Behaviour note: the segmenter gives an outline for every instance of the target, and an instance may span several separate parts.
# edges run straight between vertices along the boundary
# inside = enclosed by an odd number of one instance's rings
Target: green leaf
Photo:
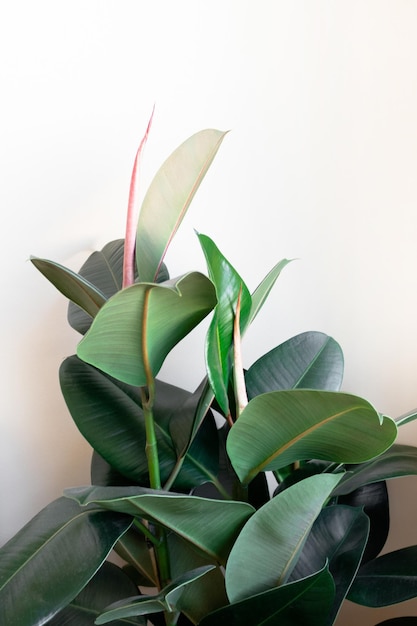
[[[137,588],[130,578],[118,566],[106,561],[101,568],[87,585],[70,604],[57,614],[51,620],[47,622],[48,626],[94,626],[95,620],[103,611],[108,604],[136,594]],[[146,626],[146,620],[142,617],[135,617],[128,620],[116,620],[112,626]]]
[[[227,442],[227,450],[236,473],[242,482],[247,483],[261,470],[277,470],[299,460],[318,459],[341,463],[360,463],[383,453],[395,441],[397,430],[394,421],[387,417],[383,417],[364,399],[348,394],[324,391],[295,389],[268,393],[253,398],[248,404],[231,430]]]
[[[105,295],[92,284],[71,270],[59,264],[49,260],[32,256],[30,259],[35,266],[62,294],[83,309],[90,317],[95,317],[99,310],[106,301]]]
[[[120,290],[122,286],[123,258],[124,250],[124,239],[119,239],[110,242],[103,247],[101,251],[95,251],[90,255],[79,270],[78,275],[87,281],[103,294],[106,300]],[[70,301],[68,309],[68,320],[71,327],[84,335],[91,325],[92,317],[77,305]]]
[[[199,132],[190,137],[171,154],[161,167],[152,181],[143,201],[138,222],[136,245],[136,259],[139,278],[141,282],[153,282],[157,274],[167,249],[181,222],[196,192],[215,156],[226,133],[212,129],[207,129]]]
[[[336,341],[323,333],[315,332],[305,332],[290,339],[264,355],[253,364],[246,373],[246,381],[249,399],[266,392],[299,388],[338,391],[342,382],[344,365],[343,354],[339,345]]]
[[[40,626],[70,602],[83,588],[93,576],[104,561],[118,539],[131,525],[132,520],[130,516],[93,507],[81,508],[77,503],[66,498],[59,498],[47,506],[8,542],[0,551],[0,623],[9,626]]]
[[[417,596],[417,546],[410,546],[384,555],[366,563],[360,569],[348,595],[348,599],[358,604],[370,607],[383,607],[408,600]]]
[[[334,583],[331,575],[326,567],[312,576],[256,595],[213,612],[202,620],[198,626],[241,626],[245,625],[280,626],[323,626],[333,603],[334,589]]]
[[[192,623],[199,623],[202,618],[210,612],[229,603],[226,595],[222,568],[218,566],[210,571],[203,577],[197,579],[185,587],[177,603],[177,609],[184,613]],[[195,551],[190,544],[181,537],[171,532],[168,536],[169,554],[172,577],[176,578],[189,571],[207,564],[207,557]]]
[[[297,563],[292,573],[290,580],[302,579],[321,569],[327,562],[335,583],[335,599],[326,624],[330,625],[334,623],[336,617],[359,567],[366,544],[369,530],[369,520],[367,516],[361,509],[348,506],[336,505],[324,508],[314,523]]]
[[[240,294],[241,299],[240,316],[240,328],[242,334],[248,323],[252,303],[250,294],[243,280],[209,237],[199,234],[198,238],[206,258],[210,278],[216,288],[217,303],[207,335],[206,344],[206,366],[209,380],[217,401],[226,416],[229,412],[229,404],[227,392],[231,370],[230,356],[233,345],[233,329],[237,302]]]
[[[82,359],[125,383],[138,386],[148,385],[148,367],[152,376],[156,376],[170,350],[194,328],[215,307],[216,301],[213,285],[206,276],[196,272],[182,276],[176,280],[158,284],[136,284],[120,291],[107,301],[96,316],[90,329],[78,345],[77,355]]]
[[[268,273],[255,290],[252,295],[252,303],[249,318],[249,324],[253,321],[262,307],[282,270],[285,266],[291,262],[291,260],[283,259],[275,265],[269,273]]]
[[[205,575],[208,571],[212,570],[214,566],[210,565],[206,565],[186,573],[174,580],[156,595],[152,596],[138,596],[119,601],[108,606],[106,611],[95,621],[97,625],[105,624],[116,619],[128,618],[134,616],[147,614],[157,610],[159,604],[159,611],[165,610],[171,612],[176,611],[176,605],[182,594],[185,587],[197,579]]]
[[[391,447],[379,456],[367,462],[354,466],[346,468],[347,470],[341,482],[335,491],[335,495],[340,495],[349,493],[364,485],[398,477],[417,474],[417,447],[399,444],[393,444]]]
[[[76,499],[82,506],[92,502],[98,504],[104,508],[151,520],[168,528],[181,536],[216,562],[224,563],[233,544],[238,534],[245,523],[254,512],[253,507],[242,502],[216,500],[165,492],[157,492],[149,489],[116,487],[96,487],[92,486],[72,489],[65,492],[68,496]]]
[[[362,564],[377,557],[383,548],[387,540],[390,526],[390,517],[388,491],[385,480],[380,482],[364,485],[351,493],[337,498],[337,506],[346,505],[350,507],[354,507],[363,511],[369,519],[370,525],[368,538],[365,550],[362,559]]]
[[[60,366],[60,383],[64,398],[75,423],[82,434],[94,449],[116,470],[132,482],[147,486],[149,482],[147,460],[145,451],[146,441],[145,421],[142,409],[140,390],[116,380],[73,356],[66,359]],[[156,379],[155,384],[155,395],[154,416],[161,475],[163,482],[168,480],[177,462],[177,456],[170,434],[170,421],[182,408],[184,404],[191,396],[189,392]],[[190,489],[212,478],[217,473],[217,432],[213,419],[208,416],[200,430],[195,448],[187,450],[177,482],[178,488]]]
[[[296,563],[309,532],[322,507],[341,478],[341,475],[324,474],[310,477],[286,489],[260,508],[246,523],[231,550],[226,568],[226,590],[230,601],[235,602],[286,583]]]

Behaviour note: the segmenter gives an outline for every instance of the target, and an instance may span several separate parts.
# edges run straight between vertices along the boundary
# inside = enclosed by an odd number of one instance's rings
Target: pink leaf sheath
[[[127,216],[124,251],[123,268],[123,288],[133,284],[134,282],[135,252],[136,231],[138,215],[137,198],[138,194],[140,162],[149,134],[153,118],[155,107],[154,105],[146,131],[141,141],[135,159],[130,184]]]

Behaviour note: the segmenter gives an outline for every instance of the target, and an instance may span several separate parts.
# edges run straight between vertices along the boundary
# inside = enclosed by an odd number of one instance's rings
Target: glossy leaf
[[[86,280],[103,294],[106,300],[122,288],[123,257],[124,253],[124,239],[118,239],[108,243],[99,251],[94,251],[83,264],[77,274]],[[82,334],[85,334],[91,325],[93,317],[89,315],[72,301],[70,301],[68,307],[68,319],[70,326]]]
[[[291,576],[292,581],[304,578],[319,570],[327,563],[335,583],[335,599],[327,621],[322,623],[329,625],[333,624],[343,601],[358,570],[367,541],[369,529],[369,520],[366,514],[359,508],[341,505],[335,505],[323,509],[314,524]]]
[[[130,578],[118,566],[106,561],[93,578],[74,600],[51,620],[47,622],[48,626],[94,626],[95,620],[103,611],[108,604],[136,594],[137,588]],[[146,619],[142,617],[135,617],[128,620],[117,620],[113,622],[113,626],[146,626]]]
[[[287,259],[283,259],[274,266],[261,282],[252,294],[252,303],[249,318],[249,324],[253,321],[262,307],[281,272],[291,261]]]
[[[259,509],[246,523],[231,550],[226,568],[226,589],[230,602],[235,602],[286,583],[296,563],[309,532],[322,507],[341,478],[341,475],[324,474],[310,477],[288,488]]]
[[[156,377],[169,351],[194,328],[212,309],[216,303],[213,285],[203,274],[191,273],[174,280],[159,284],[136,284],[117,293],[101,308],[88,332],[78,345],[77,354],[81,359],[126,383],[137,386],[148,385],[149,367],[151,376]]]
[[[228,600],[226,595],[222,568],[218,566],[186,586],[177,602],[177,609],[183,613],[194,623],[199,623],[203,617],[212,611],[228,604]],[[184,539],[174,533],[170,533],[168,539],[170,564],[172,577],[176,578],[189,571],[208,564],[208,558],[202,554],[198,552]]]
[[[0,550],[0,623],[9,626],[40,626],[44,624],[71,601],[83,588],[93,576],[104,561],[119,537],[128,529],[132,520],[131,516],[94,507],[81,508],[77,503],[66,498],[59,498],[47,506],[36,516]]]
[[[345,475],[335,492],[336,495],[347,494],[364,485],[398,477],[417,474],[417,448],[413,446],[409,446],[400,444],[393,444],[386,452],[368,462],[354,466],[348,467]]]
[[[348,599],[359,604],[370,607],[383,607],[408,600],[417,596],[417,546],[410,546],[384,555],[366,563],[360,569],[348,595]]]
[[[225,415],[229,414],[228,388],[231,366],[231,352],[233,345],[233,330],[237,303],[240,296],[240,326],[242,334],[248,323],[252,303],[250,294],[243,280],[209,237],[199,234],[199,240],[206,258],[210,278],[215,287],[217,302],[212,320],[206,337],[206,366],[209,380],[217,401]]]
[[[362,564],[372,559],[376,558],[383,548],[387,540],[390,526],[390,517],[388,493],[385,481],[369,484],[361,487],[351,493],[337,498],[338,506],[345,504],[351,507],[359,508],[364,511],[370,522],[369,536],[362,559]]]
[[[148,467],[145,453],[146,433],[139,389],[116,380],[73,356],[66,359],[60,366],[60,382],[63,395],[69,410],[79,430],[90,444],[111,467],[131,482],[148,486]],[[155,399],[154,414],[160,466],[162,481],[167,481],[177,462],[177,456],[170,434],[170,420],[174,418],[177,411],[181,413],[183,405],[192,394],[187,391],[158,380],[155,383]],[[207,417],[197,436],[195,447],[186,451],[182,466],[176,482],[178,488],[189,489],[212,478],[217,472],[217,433],[213,418]]]
[[[82,505],[93,503],[98,504],[104,508],[148,519],[162,525],[178,534],[216,562],[224,563],[237,536],[243,526],[255,510],[248,504],[241,502],[216,500],[137,488],[112,487],[106,488],[92,486],[76,488],[65,491],[68,496],[74,498]]]
[[[59,264],[49,260],[32,256],[30,260],[35,266],[62,294],[80,307],[93,318],[106,301],[105,295],[91,283],[73,271]]]
[[[305,332],[290,339],[264,355],[249,368],[246,374],[246,381],[249,399],[266,392],[299,388],[338,391],[342,383],[344,366],[342,350],[336,341],[323,333],[315,332]]]
[[[141,282],[154,282],[167,249],[181,222],[195,194],[214,158],[226,133],[218,130],[208,129],[192,135],[171,154],[158,171],[150,185],[142,204],[138,222],[136,244],[136,259],[139,278]]]
[[[222,608],[208,615],[200,622],[199,626],[241,626],[245,625],[280,626],[323,626],[333,603],[334,589],[333,578],[326,568],[310,577],[275,588]]]
[[[349,394],[312,390],[296,390],[280,391],[263,394],[252,399],[242,413],[230,433],[227,442],[227,450],[233,466],[241,481],[247,483],[261,470],[277,470],[299,460],[316,459],[327,460],[339,463],[360,463],[385,451],[395,440],[397,430],[394,421],[389,418],[382,418],[366,400]]]
[[[147,614],[157,610],[158,604],[161,610],[173,612],[186,586],[204,575],[214,567],[211,564],[191,571],[174,580],[159,593],[154,596],[137,596],[120,601],[108,606],[106,611],[95,621],[97,625],[105,624],[111,622],[116,619],[128,618],[134,616]]]

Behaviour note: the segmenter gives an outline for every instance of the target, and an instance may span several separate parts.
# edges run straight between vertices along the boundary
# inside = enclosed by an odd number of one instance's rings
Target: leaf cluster
[[[166,251],[226,134],[210,129],[194,134],[170,155],[155,176],[144,199],[137,222],[134,266],[128,273],[134,280],[126,284],[125,241],[132,240],[132,232],[91,255],[77,274],[55,262],[32,256],[33,265],[69,300],[68,323],[82,335],[75,354],[65,359],[59,371],[62,393],[75,424],[92,448],[91,485],[68,489],[17,533],[0,551],[0,623],[12,626],[84,626],[98,624],[234,626],[287,625],[332,626],[345,599],[370,607],[379,607],[417,597],[417,545],[381,556],[389,530],[388,479],[417,473],[417,449],[396,443],[398,428],[416,417],[413,412],[396,421],[378,412],[366,399],[342,392],[343,354],[338,342],[323,333],[308,331],[286,340],[244,370],[240,343],[289,260],[278,261],[253,292],[208,235],[197,234],[207,265],[207,275],[192,270],[172,280],[164,263]],[[157,378],[168,353],[209,314],[211,318],[204,346],[206,376],[193,393]],[[385,623],[403,624],[417,618],[400,618]],[[118,556],[118,566],[108,560],[113,550]]]

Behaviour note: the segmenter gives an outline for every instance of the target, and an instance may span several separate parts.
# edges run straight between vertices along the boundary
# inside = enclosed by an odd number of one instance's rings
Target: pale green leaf
[[[143,201],[138,222],[136,245],[136,257],[139,279],[143,282],[154,282],[167,249],[181,222],[199,186],[211,164],[217,152],[226,133],[218,130],[208,129],[196,133],[189,138],[174,151],[163,164],[152,181]]]
[[[135,284],[117,293],[101,308],[88,332],[78,345],[77,354],[81,359],[129,385],[143,386],[148,383],[147,372],[148,366],[152,377],[156,376],[170,350],[196,326],[212,309],[216,303],[214,288],[210,280],[202,274],[193,272],[174,280],[159,284]]]
[[[247,483],[262,470],[277,470],[299,460],[318,459],[341,463],[361,463],[379,455],[392,445],[396,437],[397,429],[393,420],[387,417],[382,417],[369,402],[356,396],[339,392],[296,389],[266,393],[252,399],[242,413],[230,432],[227,441],[227,450],[233,466],[241,481]]]
[[[297,483],[280,493],[257,511],[247,522],[236,541],[230,553],[226,568],[226,590],[230,601],[235,602],[284,584],[288,579],[296,563],[311,527],[331,493],[343,475],[323,474],[310,477]]]
[[[249,319],[249,324],[253,321],[262,307],[281,272],[292,260],[284,259],[276,264],[265,277],[252,294],[252,304]]]

